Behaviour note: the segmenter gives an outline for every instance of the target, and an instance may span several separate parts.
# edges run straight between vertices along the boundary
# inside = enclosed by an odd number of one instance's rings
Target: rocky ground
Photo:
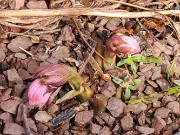
[[[173,27],[172,23],[167,22],[153,18],[127,19],[91,16],[80,16],[73,19],[69,17],[61,17],[56,28],[57,31],[41,29],[42,24],[31,29],[29,24],[27,28],[14,26],[12,21],[8,26],[7,23],[1,23],[0,28],[0,134],[4,134],[17,135],[30,133],[34,135],[91,135],[95,134],[100,135],[114,135],[118,134],[129,135],[149,134],[160,135],[167,135],[180,134],[180,97],[176,94],[168,95],[163,92],[172,87],[179,85],[180,69],[180,44],[176,30],[180,32],[180,27]],[[136,38],[140,44],[141,50],[141,54],[151,57],[158,57],[162,59],[162,64],[156,64],[152,63],[148,64],[136,63],[138,69],[137,74],[132,76],[141,80],[135,91],[132,91],[131,99],[136,99],[157,92],[156,96],[152,97],[158,101],[151,103],[142,102],[135,104],[131,104],[124,100],[123,93],[120,99],[115,97],[115,95],[118,85],[111,81],[106,81],[96,75],[90,64],[86,65],[81,76],[93,90],[96,95],[98,93],[104,95],[108,100],[108,104],[104,113],[96,114],[93,110],[91,102],[88,107],[76,113],[75,115],[56,126],[56,128],[52,130],[52,119],[62,112],[75,106],[79,106],[80,102],[78,98],[74,98],[68,102],[56,106],[55,101],[69,91],[71,86],[64,84],[58,94],[54,99],[52,103],[48,104],[41,109],[29,105],[27,93],[29,84],[34,80],[33,74],[35,69],[41,65],[51,63],[56,64],[63,63],[72,67],[78,71],[82,68],[87,58],[88,53],[92,53],[92,49],[87,46],[78,30],[82,32],[84,37],[92,47],[97,42],[102,41],[104,45],[111,32],[118,28],[124,28]],[[33,9],[38,8],[43,9],[50,8],[49,1],[20,0],[4,1],[0,0],[0,9],[4,10],[11,9]],[[180,9],[179,3],[174,2],[164,4],[159,1],[155,2],[150,0],[148,8],[157,9]],[[64,6],[71,7],[73,1],[66,0],[58,3],[53,8]],[[114,69],[106,72],[117,77],[122,76],[122,71],[118,69]],[[141,10],[123,4],[120,9],[131,11],[141,11]],[[172,69],[172,74],[169,80],[166,70],[170,65]],[[141,5],[147,1],[141,1],[141,2],[130,0],[129,3]],[[174,23],[179,21],[178,16],[170,16]],[[176,66],[172,67],[174,61],[176,61]],[[76,1],[76,3],[81,3],[81,1]],[[176,79],[176,83],[171,81]],[[86,5],[84,6],[89,6],[87,1]],[[76,22],[78,26],[75,25],[74,21]],[[29,125],[30,131],[27,130]],[[23,33],[21,35],[16,33]],[[127,68],[131,71],[130,67]],[[22,23],[21,25],[27,25]]]

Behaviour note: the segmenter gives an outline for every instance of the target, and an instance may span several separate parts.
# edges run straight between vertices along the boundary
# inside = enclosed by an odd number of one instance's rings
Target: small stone
[[[150,79],[150,78],[152,75],[152,71],[148,71],[144,73],[144,74],[146,78],[146,79]]]
[[[163,51],[162,47],[163,48],[164,48],[162,44],[158,41],[154,41],[156,42],[153,42],[153,49],[154,51],[153,56],[155,57],[159,57],[160,55]]]
[[[128,105],[130,110],[131,111],[135,113],[135,114],[139,114],[141,111],[145,111],[147,109],[147,105],[144,103],[137,103],[139,104],[130,105],[132,104]]]
[[[160,108],[159,108],[155,111],[154,116],[158,116],[162,118],[167,118],[170,111],[168,108],[162,107]]]
[[[35,132],[37,132],[37,128],[34,120],[30,118],[27,118],[27,119],[30,129],[34,131]]]
[[[155,129],[154,134],[155,134],[159,135],[162,129],[166,126],[166,122],[161,118],[157,116],[158,117],[155,117],[152,121],[152,126],[151,127]]]
[[[5,134],[14,135],[18,135],[25,134],[25,131],[23,127],[15,123],[6,123],[4,127],[3,133]]]
[[[112,135],[112,134],[109,128],[105,126],[100,130],[100,134],[98,135]]]
[[[106,28],[113,31],[113,30],[117,29],[119,24],[120,24],[121,21],[120,18],[112,18],[109,20],[108,21],[106,24]]]
[[[175,98],[172,96],[165,95],[164,97],[163,95],[162,102],[165,104],[169,103],[167,102],[175,101]]]
[[[154,131],[154,128],[145,127],[141,126],[136,126],[136,130],[137,130],[142,133],[146,135],[154,133],[155,129]]]
[[[42,62],[46,61],[46,60],[49,56],[49,54],[40,52],[41,53],[37,53],[34,55],[34,59],[36,59],[38,61],[42,61]]]
[[[39,65],[39,63],[37,61],[33,60],[31,60],[28,64],[28,70],[26,70],[30,73],[34,73],[36,69]]]
[[[15,53],[15,57],[22,59],[26,59],[27,58],[25,54],[23,53]]]
[[[95,26],[98,27],[104,26],[108,21],[108,18],[103,18],[99,21],[98,22]]]
[[[151,64],[145,64],[140,67],[140,71],[142,72],[146,72],[150,70],[155,67],[155,64],[153,63],[149,63]]]
[[[45,1],[43,0],[39,0],[41,1],[30,1],[25,5],[30,9],[47,9],[47,5]]]
[[[31,42],[30,38],[26,37],[17,37],[13,39],[12,38],[11,43],[8,44],[8,49],[9,49],[13,52],[19,52],[22,50],[18,47],[20,47],[24,49],[28,49],[28,47],[32,46],[32,42]]]
[[[8,70],[7,71],[8,80],[10,81],[15,82],[18,84],[23,84],[23,81],[19,75],[15,68],[13,68]]]
[[[15,121],[19,123],[22,122],[23,118],[22,120],[22,113],[23,103],[20,103],[17,109],[16,117]]]
[[[157,88],[159,86],[156,84],[157,83],[151,80],[147,79],[146,80],[152,87]]]
[[[45,124],[39,123],[37,125],[37,132],[40,134],[44,134],[44,131],[45,133],[48,129],[48,128]]]
[[[75,36],[72,31],[72,28],[69,26],[67,25],[62,29],[61,34],[59,38],[59,40],[72,42],[75,38]]]
[[[91,123],[90,126],[90,132],[93,134],[99,134],[102,127],[99,125]]]
[[[120,125],[118,124],[113,128],[112,132],[115,134],[118,134],[120,131]]]
[[[10,88],[6,90],[1,94],[0,95],[0,102],[7,100],[11,97],[10,96],[12,89]]]
[[[19,76],[23,79],[22,80],[30,79],[32,76],[29,74],[30,73],[25,70],[21,68],[18,70],[18,72]]]
[[[118,117],[119,115],[123,113],[124,107],[126,106],[120,99],[113,97],[111,97],[108,101],[108,103],[107,108],[114,117]]]
[[[171,124],[173,122],[171,118],[169,116],[166,121],[166,124]]]
[[[161,71],[161,67],[159,66],[160,67],[156,66],[152,69],[152,73],[153,73],[151,77],[152,80],[154,80],[158,79],[162,77]]]
[[[172,123],[168,125],[166,125],[166,130],[174,131],[178,129],[180,127],[179,124],[180,123]]]
[[[70,51],[68,47],[64,46],[59,46],[58,50],[56,50],[52,52],[52,56],[55,57],[55,58],[60,60],[64,62],[66,61],[66,58],[70,57]]]
[[[35,120],[36,120],[42,123],[45,123],[52,119],[53,118],[49,115],[48,115],[46,111],[38,111],[35,115]]]
[[[90,122],[94,114],[93,111],[80,111],[82,112],[78,112],[75,117],[75,123],[78,125],[85,125]]]
[[[4,123],[9,123],[14,122],[13,119],[12,115],[10,113],[4,112],[6,113],[2,113],[0,116],[0,119],[3,120]]]
[[[39,37],[41,39],[39,40],[44,40],[50,42],[54,42],[54,39],[52,35],[48,34],[44,34]]]
[[[145,124],[146,117],[144,112],[141,112],[138,116],[137,120],[138,118],[138,122],[141,126]]]
[[[56,58],[52,56],[48,58],[45,60],[49,63],[54,64],[58,64],[59,63],[59,59]]]
[[[49,131],[45,132],[45,135],[54,135],[53,132]],[[64,133],[63,135],[68,135]]]
[[[8,112],[12,114],[16,114],[18,105],[21,103],[19,100],[6,100],[8,101],[4,101],[0,103],[0,108],[4,111]]]
[[[52,105],[48,107],[48,113],[50,114],[54,114],[54,113],[59,111],[59,106],[55,104],[52,104]]]
[[[93,23],[87,23],[87,29],[89,32],[93,32],[94,31],[94,27],[95,27]]]
[[[162,90],[165,90],[171,87],[169,83],[169,82],[164,79],[160,79],[156,80],[156,82],[160,87]]]
[[[0,50],[0,62],[3,62],[6,56],[3,50]]]
[[[133,119],[130,115],[126,115],[128,116],[125,116],[120,120],[122,129],[125,131],[129,131],[133,126]]]
[[[145,87],[145,76],[143,75],[144,76],[140,76],[138,79],[142,80],[141,81],[139,85],[137,86],[137,90],[141,92],[144,91]]]
[[[179,115],[180,113],[180,103],[177,101],[171,101],[173,102],[169,102],[166,107],[170,109],[172,112],[173,113]]]
[[[173,131],[168,131],[170,130],[163,132],[162,135],[172,135],[173,133]]]
[[[101,119],[105,121],[110,127],[112,127],[115,121],[115,118],[110,115],[111,114],[106,113],[102,113],[98,115]]]
[[[155,101],[157,102],[153,102],[153,107],[155,107],[156,108],[161,106],[161,102],[159,101]]]
[[[144,92],[149,95],[150,94],[154,93],[155,92],[153,87],[151,86],[147,86]]]
[[[23,91],[24,93],[25,85],[21,84],[18,84],[14,86],[13,96],[20,97],[22,97]]]
[[[116,92],[116,88],[113,82],[109,81],[105,83],[101,91],[101,93],[107,97],[108,98],[112,97]]]
[[[104,125],[105,123],[100,117],[96,116],[94,118],[97,122],[98,123],[101,125]]]

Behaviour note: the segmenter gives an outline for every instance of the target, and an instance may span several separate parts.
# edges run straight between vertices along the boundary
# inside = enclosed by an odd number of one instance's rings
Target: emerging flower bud
[[[48,100],[52,92],[47,93],[48,87],[47,85],[42,84],[41,80],[39,79],[37,79],[33,81],[29,87],[28,94],[29,100],[29,104],[32,105],[36,105],[40,107],[44,105]]]
[[[43,80],[44,84],[49,85],[58,86],[62,85],[67,82],[71,78],[73,74],[73,70],[69,67],[65,65],[61,64],[62,65],[58,64],[47,64],[49,65],[44,65],[37,68],[36,73],[39,75],[37,76],[43,77]]]
[[[114,34],[107,40],[106,45],[108,50],[113,52],[116,53],[131,54],[139,53],[140,51],[139,43],[132,37],[131,36],[127,36],[117,33],[115,34]]]
[[[106,46],[104,54],[104,56],[106,60],[106,61],[103,62],[104,69],[106,70],[113,69],[116,63],[116,54],[122,53],[123,54],[132,54],[139,53],[141,51],[138,43],[134,38],[130,36],[126,36],[122,34],[115,30],[112,35],[106,42]]]

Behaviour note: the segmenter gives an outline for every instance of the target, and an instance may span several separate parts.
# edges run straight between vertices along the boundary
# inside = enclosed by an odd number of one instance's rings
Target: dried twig
[[[148,11],[152,11],[153,9],[142,7],[138,5],[133,4],[124,2],[123,1],[113,0],[104,0],[102,1],[111,2],[118,3],[129,6],[134,7],[140,9],[147,10]]]
[[[59,28],[58,29],[50,30],[42,31],[28,32],[24,34],[33,35],[37,35],[50,34],[61,31],[61,29]]]
[[[20,49],[31,56],[32,57],[34,57],[34,55],[21,47],[18,48]]]
[[[23,105],[22,112],[22,116],[25,129],[26,133],[26,135],[32,135],[29,125],[27,120],[26,107],[27,106]]]
[[[88,56],[88,57],[85,62],[84,62],[82,66],[78,72],[80,75],[82,74],[87,64],[90,60],[95,51],[96,47],[96,44],[91,51],[91,52]]]
[[[85,110],[87,107],[88,109],[89,103],[90,102],[85,102],[81,104],[77,107],[74,107],[61,112],[61,113],[52,119],[53,126],[52,127],[51,126],[52,130],[57,130],[58,128],[57,126],[60,124],[64,123],[68,121],[74,117],[77,112]]]
[[[175,15],[180,13],[180,10],[164,10],[152,11],[130,12],[119,10],[112,10],[100,8],[64,8],[60,9],[36,9],[30,10],[32,9],[20,10],[2,10],[0,13],[0,18],[15,17],[30,17],[37,16],[35,17],[52,16],[78,16],[82,15],[97,16],[115,17],[128,18],[134,18],[151,17],[160,18],[159,14],[168,15]]]

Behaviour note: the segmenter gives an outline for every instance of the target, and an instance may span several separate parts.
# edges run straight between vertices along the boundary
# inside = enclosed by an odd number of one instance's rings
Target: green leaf
[[[134,79],[133,82],[137,85],[139,85],[141,82],[141,80],[139,79]]]
[[[173,64],[171,64],[168,66],[167,67],[165,70],[165,71],[167,74],[167,78],[170,79],[173,77],[175,66],[176,68],[176,59],[174,59],[172,63]]]
[[[136,87],[134,86],[129,86],[129,89],[134,90],[136,90]]]
[[[131,57],[126,59],[126,63],[129,65],[132,65],[130,64],[134,62],[133,61]]]
[[[112,79],[114,83],[115,82],[116,84],[120,84],[124,81],[121,79],[116,77],[112,77],[114,78]]]
[[[134,76],[137,72],[137,68],[133,61],[131,63],[131,67],[133,71]]]
[[[139,54],[134,54],[136,55],[132,55],[131,57],[133,61],[137,62],[141,62],[144,57],[143,55]]]
[[[170,95],[175,94],[179,95],[180,91],[180,86],[176,86],[172,87],[168,89],[167,90],[166,94]]]
[[[138,99],[136,100],[130,100],[129,103],[132,104],[137,104],[142,102],[142,99]]]
[[[128,88],[126,88],[125,93],[125,99],[128,100],[129,100],[130,96],[131,96],[130,89]]]
[[[67,93],[61,98],[56,101],[56,104],[59,104],[63,102],[71,99],[82,93],[81,91],[73,90],[72,90]]]
[[[144,57],[146,58],[141,61],[142,62],[146,64],[150,63],[154,63],[161,64],[162,63],[162,59],[160,58],[155,57],[149,58]]]
[[[143,99],[143,102],[146,103],[153,103],[158,101],[154,99],[150,100]]]
[[[117,64],[117,66],[121,66],[125,64],[126,63],[126,59],[124,59],[120,60]]]

